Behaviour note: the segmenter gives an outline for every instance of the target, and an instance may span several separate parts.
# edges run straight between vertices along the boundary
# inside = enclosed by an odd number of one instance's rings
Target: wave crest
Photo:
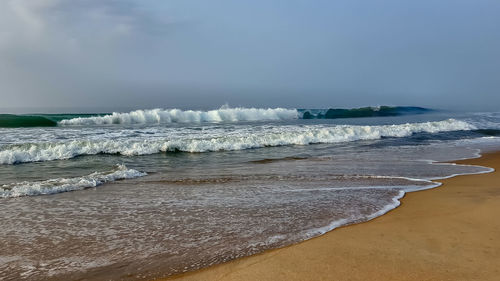
[[[45,116],[25,115],[26,116],[21,115],[5,114],[0,114],[0,128],[7,128],[30,127],[46,127],[57,126],[57,122]]]
[[[433,111],[430,109],[420,107],[404,106],[379,106],[377,107],[368,107],[347,109],[337,108],[331,108],[327,110],[317,109],[300,109],[299,112],[302,112],[302,119],[329,119],[346,118],[379,117],[395,116],[417,114],[422,114],[427,113]]]
[[[96,140],[76,140],[64,142],[24,144],[16,144],[0,147],[0,164],[7,164],[64,159],[72,158],[80,155],[111,154],[117,154],[129,156],[151,154],[172,151],[195,152],[225,151],[240,150],[273,146],[296,145],[306,145],[320,143],[333,143],[379,139],[383,137],[405,137],[422,132],[433,133],[451,131],[472,130],[476,127],[463,121],[448,119],[449,120],[421,123],[411,123],[396,125],[366,126],[343,125],[331,126],[314,125],[304,126],[287,126],[273,127],[257,132],[243,130],[215,136],[207,133],[199,134],[189,134],[171,139],[165,138],[106,139]]]
[[[71,125],[97,125],[120,124],[149,124],[172,123],[230,122],[247,121],[273,121],[297,119],[299,116],[297,109],[271,108],[264,109],[258,108],[229,108],[223,107],[217,110],[203,111],[197,111],[189,110],[185,111],[177,109],[162,109],[138,110],[127,113],[119,113],[115,112],[109,115],[89,117],[82,117],[59,121],[59,124],[64,126]]]
[[[86,176],[71,178],[64,178],[52,179],[43,181],[31,182],[26,181],[22,182],[3,185],[0,186],[0,198],[8,198],[26,196],[45,195],[71,191],[82,190],[88,188],[97,186],[105,183],[123,179],[130,179],[144,176],[147,174],[133,169],[129,169],[124,165],[116,165],[115,169],[105,172],[96,172]]]

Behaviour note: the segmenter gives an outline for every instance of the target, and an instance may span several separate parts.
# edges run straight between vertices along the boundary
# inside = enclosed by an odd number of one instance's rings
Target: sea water
[[[138,280],[181,273],[298,242],[320,235],[337,227],[369,220],[396,208],[405,193],[440,186],[435,180],[461,174],[491,172],[490,168],[484,167],[435,163],[479,156],[480,149],[499,147],[500,113],[459,113],[428,111],[415,115],[383,116],[384,108],[369,108],[367,118],[302,119],[306,110],[233,108],[206,111],[159,109],[96,115],[61,114],[57,115],[1,116],[0,131],[0,280],[65,280],[85,277],[97,280]],[[326,110],[309,110],[315,115],[326,114]]]

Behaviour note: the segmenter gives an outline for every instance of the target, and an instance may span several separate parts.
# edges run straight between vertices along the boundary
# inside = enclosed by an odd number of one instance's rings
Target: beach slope
[[[487,174],[459,176],[441,181],[445,184],[439,188],[407,194],[402,200],[402,205],[389,213],[366,223],[340,228],[319,237],[291,246],[236,260],[191,273],[175,276],[165,280],[372,280],[500,280],[500,173],[495,172]],[[478,159],[464,160],[459,163],[487,166],[500,170],[500,153],[489,153]]]

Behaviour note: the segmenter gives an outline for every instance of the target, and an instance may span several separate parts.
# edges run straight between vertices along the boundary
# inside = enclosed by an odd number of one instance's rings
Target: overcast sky
[[[352,107],[370,105],[414,105],[438,108],[482,110],[500,110],[500,0],[451,0],[387,1],[367,0],[323,1],[263,0],[241,1],[193,0],[0,0],[0,107],[2,112],[81,109],[87,111],[106,111],[161,107],[200,108],[214,108],[226,103],[232,106],[285,107]]]

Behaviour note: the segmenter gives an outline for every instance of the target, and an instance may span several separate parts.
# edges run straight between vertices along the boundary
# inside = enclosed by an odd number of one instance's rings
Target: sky
[[[210,109],[226,104],[231,106],[307,108],[352,107],[375,105],[410,105],[459,110],[500,110],[500,0],[474,0],[370,0],[315,1],[277,0],[228,1],[210,0],[0,0],[0,112],[29,111],[123,111],[131,109],[157,108]]]

